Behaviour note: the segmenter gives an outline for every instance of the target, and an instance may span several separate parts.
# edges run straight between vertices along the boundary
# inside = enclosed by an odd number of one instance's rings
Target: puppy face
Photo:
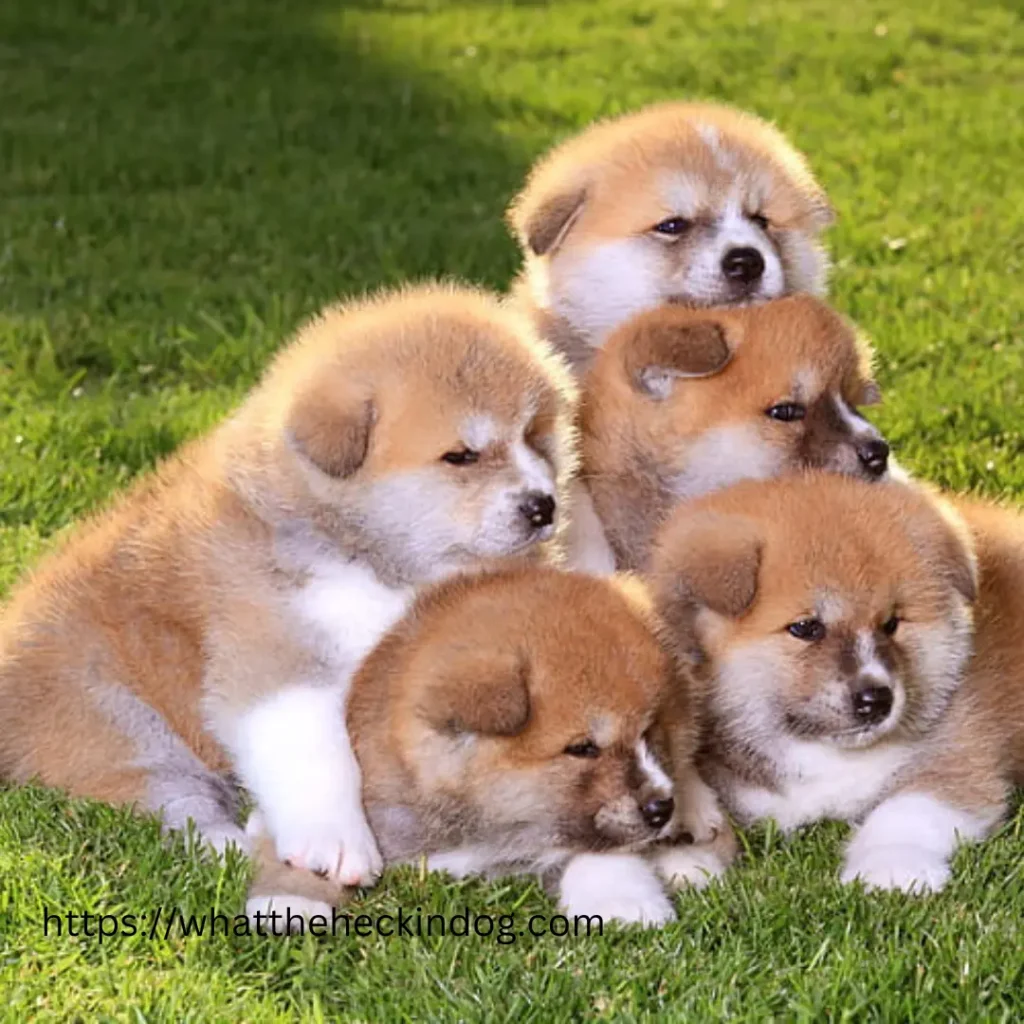
[[[327,316],[310,327],[299,344],[298,369],[282,375],[295,378],[286,401],[283,432],[290,456],[300,472],[302,487],[318,522],[343,535],[348,544],[392,565],[395,573],[412,582],[436,578],[482,560],[520,554],[551,538],[557,527],[560,487],[569,468],[573,395],[564,370],[532,337],[525,325],[483,295],[474,292],[424,289]]]
[[[975,595],[974,562],[963,533],[917,490],[895,482],[876,487],[824,473],[757,484],[743,484],[679,511],[660,536],[654,560],[657,600],[669,623],[679,658],[703,663],[712,680],[710,713],[716,729],[732,743],[768,752],[781,734],[847,747],[867,747],[885,736],[912,737],[926,732],[939,719],[960,682],[971,648],[971,604]]]
[[[537,303],[566,317],[581,334],[597,346],[620,323],[641,311],[671,302],[702,306],[741,304],[773,298],[792,291],[823,292],[828,263],[815,237],[833,220],[829,203],[801,157],[777,131],[751,115],[712,105],[667,104],[597,125],[555,150],[536,167],[508,216],[526,252]]]
[[[422,802],[443,808],[485,838],[499,836],[526,855],[556,848],[575,850],[646,844],[667,834],[674,808],[666,730],[682,709],[673,702],[669,660],[642,615],[611,582],[537,569],[454,582],[432,599],[405,635],[396,639],[407,651],[393,684],[401,688],[391,729]],[[357,734],[361,698],[353,691],[349,723]]]
[[[628,472],[630,463],[640,463],[674,499],[689,499],[745,478],[764,478],[802,468],[820,468],[875,480],[887,473],[888,447],[880,433],[858,413],[858,407],[878,401],[879,391],[870,374],[870,354],[844,320],[819,301],[806,296],[795,296],[751,309],[702,312],[665,307],[637,318],[618,330],[595,362],[586,385],[583,418],[585,472],[599,474]]]

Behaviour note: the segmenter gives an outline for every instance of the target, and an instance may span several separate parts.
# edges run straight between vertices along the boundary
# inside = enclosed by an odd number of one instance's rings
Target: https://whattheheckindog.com
[[[146,912],[102,913],[83,911],[57,911],[44,907],[41,927],[45,937],[82,938],[100,943],[142,936],[152,940],[268,937],[281,933],[282,927],[293,935],[307,933],[316,937],[433,939],[450,938],[490,940],[502,945],[546,937],[577,939],[603,936],[603,918],[598,915],[530,915],[474,913],[467,909],[450,914],[426,913],[418,906],[411,913],[400,907],[394,913],[356,914],[335,910],[332,914],[307,917],[284,910],[271,910],[251,917],[244,914],[226,914],[212,908],[202,913],[185,912],[182,908],[158,906]]]

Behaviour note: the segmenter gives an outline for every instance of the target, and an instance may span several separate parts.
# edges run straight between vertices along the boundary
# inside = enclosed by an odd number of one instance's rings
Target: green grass
[[[919,0],[915,3],[722,0],[550,3],[275,0],[5,0],[0,16],[0,588],[6,588],[62,528],[229,409],[298,319],[326,299],[401,280],[450,273],[502,288],[517,264],[499,215],[534,155],[593,117],[673,95],[728,99],[775,119],[809,155],[841,214],[829,241],[835,257],[834,300],[875,338],[888,403],[877,415],[909,469],[946,486],[1019,499],[1024,492],[1024,183],[1023,32],[1016,0]],[[586,939],[525,938],[505,947],[487,939],[151,939],[145,934],[102,941],[42,935],[43,910],[131,913],[238,909],[245,886],[244,864],[221,866],[159,842],[155,826],[109,808],[73,804],[40,790],[0,791],[0,1014],[9,1019],[227,1020],[620,1017],[866,1018],[892,1020],[1019,1019],[1024,1011],[1022,814],[985,848],[962,851],[948,892],[923,900],[842,890],[835,881],[843,829],[825,825],[788,840],[757,831],[731,881],[704,894],[679,897],[679,923],[657,934],[620,931]],[[525,917],[553,909],[532,884],[447,884],[399,871],[366,900],[369,912],[440,908]]]

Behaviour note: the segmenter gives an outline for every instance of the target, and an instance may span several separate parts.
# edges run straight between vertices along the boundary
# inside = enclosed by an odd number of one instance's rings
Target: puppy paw
[[[327,922],[332,921],[333,908],[327,903],[295,895],[282,894],[253,896],[246,901],[246,916],[258,934],[271,934],[275,935],[302,934],[306,929],[310,920],[315,917],[322,918]]]
[[[286,864],[318,874],[347,886],[369,887],[375,883],[383,868],[383,859],[367,823],[350,821],[348,827],[326,826],[278,828],[275,837],[275,845],[278,856]]]
[[[343,885],[350,886],[368,887],[374,885],[383,870],[384,862],[375,839],[368,825],[363,820],[357,828],[350,828],[346,832],[338,879]]]
[[[859,879],[868,889],[897,890],[918,894],[942,890],[949,880],[950,870],[948,860],[933,850],[908,843],[880,845],[854,844],[848,852],[841,876],[843,883],[851,883]]]
[[[682,785],[677,795],[677,805],[678,809],[669,834],[681,838],[688,835],[691,841],[697,844],[711,843],[728,825],[716,793],[695,774]]]
[[[676,891],[686,888],[703,888],[711,882],[724,874],[730,862],[714,844],[702,845],[678,845],[659,849],[651,856],[657,870],[671,890]]]
[[[560,903],[567,916],[599,916],[603,921],[657,927],[675,919],[675,911],[657,876],[643,859],[635,855],[617,854],[581,854],[569,861],[561,881]]]

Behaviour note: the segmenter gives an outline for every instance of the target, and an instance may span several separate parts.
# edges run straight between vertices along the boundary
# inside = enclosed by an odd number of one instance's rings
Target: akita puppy
[[[586,374],[580,416],[582,455],[580,480],[574,484],[569,556],[572,566],[597,573],[644,567],[655,532],[676,505],[702,496],[741,480],[767,478],[811,467],[878,481],[891,472],[888,443],[859,410],[880,400],[880,393],[871,373],[871,348],[847,321],[819,300],[800,294],[746,309],[689,310],[669,305],[638,316],[615,331]]]
[[[949,862],[959,841],[982,839],[1004,818],[1013,785],[1024,783],[1024,520],[1009,510],[965,502],[955,508],[916,485],[893,482],[878,485],[830,474],[814,474],[740,485],[680,508],[658,538],[651,577],[677,659],[700,673],[707,688],[707,734],[700,770],[743,822],[773,817],[785,830],[822,818],[846,819],[858,826],[847,849],[841,878],[875,887],[921,891],[941,888],[950,877]]]
[[[664,885],[701,884],[725,869],[733,853],[733,837],[713,795],[694,770],[698,725],[685,677],[676,681],[671,660],[658,640],[647,594],[628,577],[605,581],[544,568],[524,568],[451,580],[422,592],[410,612],[365,660],[352,683],[347,726],[362,770],[364,804],[387,863],[419,862],[454,875],[536,873],[555,889],[566,912],[656,925],[675,916]],[[268,843],[261,845],[247,911],[274,930],[297,929],[314,914],[329,918],[342,893],[337,883],[282,864]]]
[[[616,327],[639,313],[667,303],[701,306],[748,304],[795,292],[825,293],[828,262],[818,237],[833,220],[831,205],[804,159],[779,131],[757,117],[729,107],[704,103],[663,103],[593,125],[538,160],[507,216],[524,255],[524,267],[513,289],[513,300],[532,315],[540,331],[583,373],[591,357]]]
[[[341,723],[348,682],[364,655],[407,608],[418,585],[509,558],[541,558],[558,528],[560,493],[572,463],[573,386],[566,370],[521,320],[480,291],[428,286],[326,310],[300,330],[234,416],[137,483],[114,507],[85,524],[17,590],[4,612],[0,634],[0,772],[16,780],[38,779],[78,795],[131,804],[161,814],[167,827],[183,827],[189,818],[214,846],[245,840],[235,820],[233,791],[218,772],[230,769],[253,795],[281,858],[353,883],[370,883],[382,862],[361,807],[359,768]]]

